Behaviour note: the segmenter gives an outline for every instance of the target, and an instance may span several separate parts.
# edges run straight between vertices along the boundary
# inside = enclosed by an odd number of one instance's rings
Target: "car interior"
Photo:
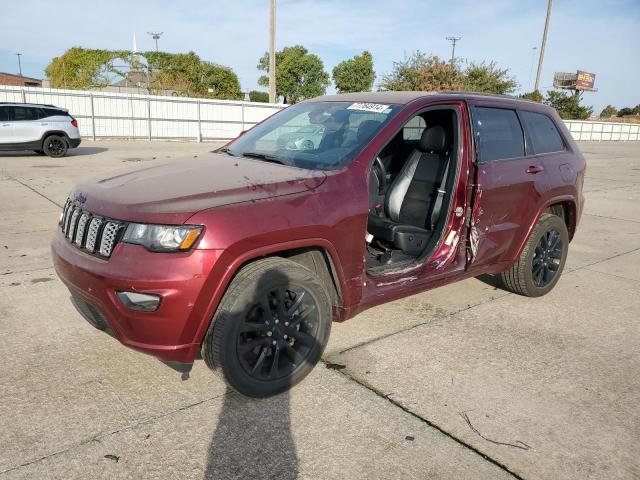
[[[420,258],[435,245],[446,223],[457,166],[458,125],[456,112],[452,109],[430,109],[414,117],[391,139],[375,159],[370,174],[366,261],[367,270],[372,273],[399,264],[412,262]]]

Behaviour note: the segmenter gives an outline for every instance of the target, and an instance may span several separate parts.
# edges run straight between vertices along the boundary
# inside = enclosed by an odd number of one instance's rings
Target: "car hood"
[[[208,153],[197,158],[175,159],[169,163],[97,177],[83,181],[74,188],[71,197],[79,201],[85,209],[95,214],[116,219],[152,223],[181,224],[196,212],[206,209],[243,202],[255,201],[313,190],[322,184],[326,177],[323,172],[292,167],[249,158],[235,157],[226,154]]]

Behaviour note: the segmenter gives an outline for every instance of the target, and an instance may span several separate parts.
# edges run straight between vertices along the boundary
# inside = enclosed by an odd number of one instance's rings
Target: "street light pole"
[[[158,51],[158,41],[160,37],[164,32],[146,32],[153,38],[155,42],[155,49],[157,53]]]
[[[456,37],[452,36],[450,37],[446,37],[446,39],[450,41],[452,44],[451,64],[453,66],[455,63],[455,51],[456,43],[463,37]]]
[[[22,78],[21,60],[21,53],[16,53],[16,55],[18,59],[19,70],[19,74]]]
[[[550,19],[552,7],[553,0],[548,0],[548,5],[546,17],[545,25],[541,47],[536,78],[535,86],[534,91],[539,91],[539,87],[542,68],[547,38],[548,30]]]
[[[270,18],[269,41],[269,66],[268,70],[269,76],[269,103],[276,103],[276,75],[275,40],[275,27],[276,5],[276,0],[270,0]]]

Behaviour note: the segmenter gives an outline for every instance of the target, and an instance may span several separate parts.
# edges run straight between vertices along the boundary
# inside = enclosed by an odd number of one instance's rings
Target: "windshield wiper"
[[[262,160],[267,162],[276,163],[283,165],[287,165],[286,163],[279,159],[278,158],[261,153],[255,152],[243,152],[242,155],[243,157],[254,158]]]

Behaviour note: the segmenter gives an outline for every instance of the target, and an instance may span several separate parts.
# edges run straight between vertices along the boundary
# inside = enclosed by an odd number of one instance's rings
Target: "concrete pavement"
[[[88,325],[73,309],[51,266],[48,243],[71,185],[79,178],[111,170],[196,155],[214,148],[210,143],[85,142],[66,159],[0,154],[0,305],[0,344],[5,358],[0,370],[0,478],[490,478],[640,478],[640,329],[638,325],[640,295],[640,145],[616,143],[582,144],[588,163],[586,212],[571,247],[565,273],[555,290],[542,299],[525,299],[496,288],[491,278],[472,279],[378,307],[342,324],[336,324],[323,361],[346,366],[336,371],[320,364],[308,378],[289,393],[267,400],[250,400],[230,392],[198,361],[188,382],[153,358],[131,351]]]

